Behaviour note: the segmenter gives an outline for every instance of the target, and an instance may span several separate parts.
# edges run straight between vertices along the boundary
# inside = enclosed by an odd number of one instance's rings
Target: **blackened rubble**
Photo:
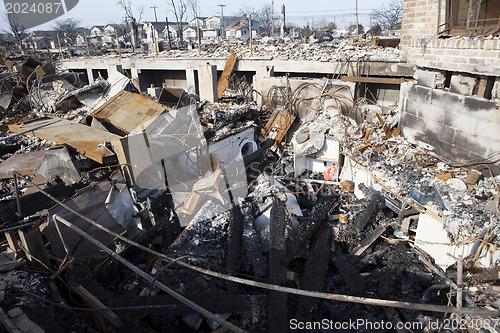
[[[177,88],[168,103],[160,97],[140,95],[126,74],[116,73],[86,85],[75,72],[50,72],[51,62],[24,61],[24,82],[18,72],[8,76],[22,94],[2,104],[0,155],[0,217],[4,240],[2,249],[0,307],[17,326],[21,312],[42,331],[221,332],[231,324],[245,331],[287,331],[293,318],[305,322],[327,320],[342,323],[357,319],[428,323],[457,317],[456,312],[473,311],[461,317],[470,320],[499,314],[498,259],[500,214],[498,206],[500,176],[494,176],[499,162],[486,158],[461,163],[435,154],[429,146],[406,139],[400,121],[403,108],[397,97],[391,105],[370,95],[359,96],[359,84],[332,79],[267,78],[273,83],[256,94],[238,79],[239,89],[228,89],[222,102],[209,102]],[[399,52],[344,44],[265,46],[255,56],[278,53],[283,57],[313,57],[329,60],[346,55],[374,55],[398,59]],[[98,239],[94,242],[80,236],[58,220],[57,215]],[[212,313],[203,313],[164,288],[161,283]],[[227,55],[231,47],[207,48],[212,57]],[[457,308],[457,285],[463,285],[463,309]],[[168,51],[159,56],[190,57],[190,52]],[[97,242],[117,252],[112,257],[96,247]],[[39,162],[58,152],[68,158]],[[151,283],[137,275],[139,269],[154,279]],[[124,267],[122,257],[136,267],[134,271]],[[368,299],[377,299],[383,306],[367,305]],[[463,281],[457,281],[457,272],[464,267]],[[323,293],[321,297],[310,297],[304,291]],[[327,300],[352,295],[349,301]],[[19,107],[22,100],[28,101],[28,110]],[[39,125],[23,133],[29,124]]]

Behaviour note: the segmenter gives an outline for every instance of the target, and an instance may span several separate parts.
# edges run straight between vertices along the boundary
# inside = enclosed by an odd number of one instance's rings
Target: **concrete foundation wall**
[[[401,119],[401,126],[404,136],[411,141],[417,141],[429,144],[434,147],[437,154],[453,161],[461,162],[477,158],[485,159],[493,153],[497,152],[500,145],[500,119],[499,104],[485,99],[466,96],[417,85],[413,85],[406,94]]]

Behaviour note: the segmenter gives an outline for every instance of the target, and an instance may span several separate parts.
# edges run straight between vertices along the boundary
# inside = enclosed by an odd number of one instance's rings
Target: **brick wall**
[[[403,56],[409,63],[423,67],[433,68],[461,72],[467,72],[476,74],[493,75],[500,73],[500,38],[489,36],[481,36],[473,38],[465,37],[454,37],[446,39],[438,39],[437,33],[438,19],[438,1],[442,1],[440,24],[444,23],[445,0],[405,0],[404,5],[401,48],[403,52]]]

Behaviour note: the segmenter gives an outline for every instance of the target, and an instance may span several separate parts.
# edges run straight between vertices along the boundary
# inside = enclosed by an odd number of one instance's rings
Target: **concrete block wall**
[[[500,72],[500,38],[489,36],[480,36],[476,38],[460,37],[455,37],[444,39],[438,39],[438,23],[443,24],[445,20],[444,16],[446,5],[444,0],[405,0],[401,33],[402,35],[401,48],[408,63],[422,67],[441,69],[451,71],[456,71],[487,75]],[[439,11],[439,2],[441,2],[441,19],[438,21]]]
[[[462,162],[477,158],[484,159],[493,153],[497,152],[500,145],[500,103],[480,98],[466,96],[414,84],[408,91],[403,104],[401,120],[401,126],[404,136],[411,141],[423,142],[434,147],[437,154],[453,161]]]

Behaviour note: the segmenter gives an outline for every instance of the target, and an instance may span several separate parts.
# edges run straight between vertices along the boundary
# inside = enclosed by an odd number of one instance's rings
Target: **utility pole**
[[[159,7],[155,6],[151,6],[151,7],[154,11],[155,15],[155,19],[156,23],[158,23],[156,9]]]
[[[171,48],[171,44],[170,29],[169,24],[168,17],[166,17],[166,23],[167,31],[167,35],[169,47],[169,49]]]
[[[158,54],[159,48],[157,39],[157,35],[155,33],[156,29],[158,25],[157,15],[156,12],[157,6],[151,6],[151,7],[154,11],[155,15],[155,19],[156,25],[157,26],[151,25],[151,30],[153,42],[154,47],[156,54]]]
[[[221,36],[223,40],[225,36],[224,30],[225,32],[224,27],[224,17],[223,10],[226,5],[222,4],[221,4],[217,6],[221,7]]]
[[[356,0],[356,39],[358,39],[359,32],[359,28],[358,13],[358,0]]]
[[[250,16],[249,16],[248,20],[250,35],[250,41],[249,39],[250,45],[250,54],[252,57],[253,53],[253,37],[252,24],[252,20]]]
[[[283,4],[281,8],[281,19],[280,36],[283,37],[284,37],[285,33],[285,5]]]

